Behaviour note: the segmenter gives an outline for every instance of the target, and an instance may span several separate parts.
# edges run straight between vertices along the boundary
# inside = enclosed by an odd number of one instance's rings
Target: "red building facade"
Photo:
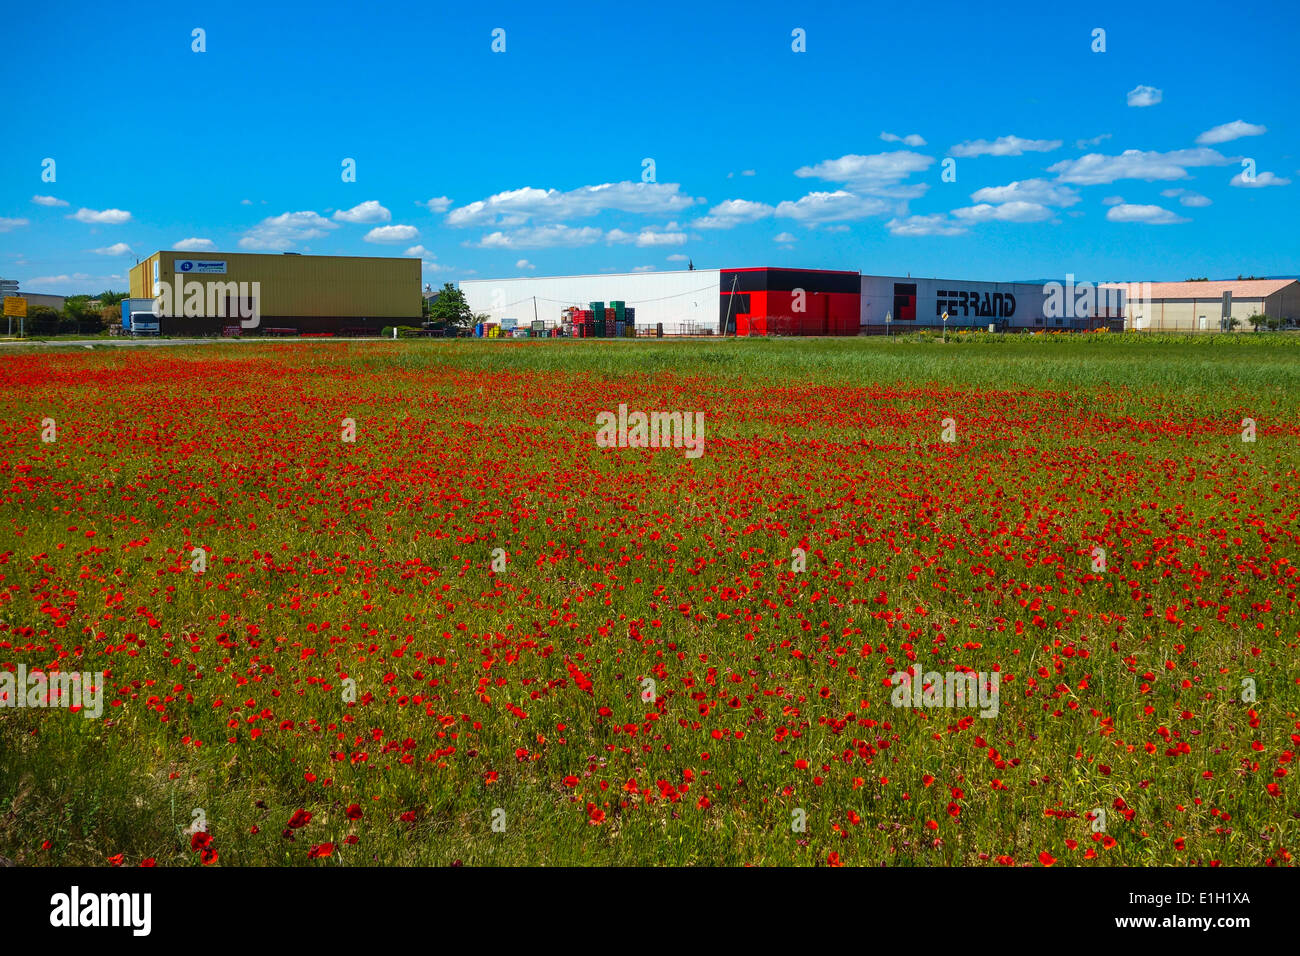
[[[759,335],[858,335],[860,322],[861,278],[858,272],[818,270],[798,270],[760,267],[721,270],[719,330],[722,334],[742,336]]]

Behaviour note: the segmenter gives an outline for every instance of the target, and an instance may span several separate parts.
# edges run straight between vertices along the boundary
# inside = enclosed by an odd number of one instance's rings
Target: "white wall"
[[[942,328],[942,312],[949,312],[948,326],[950,330],[971,329],[987,331],[990,324],[1010,329],[1059,330],[1088,326],[1092,313],[1087,313],[1081,300],[1082,284],[1073,287],[1060,284],[1053,309],[1049,309],[1049,286],[1033,283],[1008,283],[930,278],[862,275],[861,324],[875,331],[883,328],[886,311],[893,313],[892,331],[898,332],[921,327]],[[900,322],[894,306],[895,283],[916,284],[916,321]],[[1122,293],[1110,293],[1113,300],[1111,311],[1117,320],[1123,312]],[[1097,313],[1105,312],[1104,295]]]
[[[1157,298],[1142,302],[1131,298],[1128,306],[1126,327],[1140,330],[1184,332],[1202,331],[1217,332],[1221,330],[1222,297],[1208,297],[1200,299]],[[1233,297],[1230,314],[1241,322],[1241,330],[1250,331],[1254,330],[1246,320],[1251,315],[1264,311],[1264,300],[1260,298]]]
[[[501,279],[463,280],[458,284],[473,312],[489,314],[495,322],[505,318],[516,318],[525,327],[534,319],[534,296],[536,300],[536,317],[545,321],[549,327],[561,324],[561,309],[571,306],[587,309],[590,302],[620,300],[635,310],[635,325],[642,327],[663,323],[665,334],[710,329],[716,334],[719,324],[719,270],[690,270],[665,272]]]

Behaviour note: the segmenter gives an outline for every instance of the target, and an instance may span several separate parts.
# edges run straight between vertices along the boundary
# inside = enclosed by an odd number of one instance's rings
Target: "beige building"
[[[1249,279],[1233,280],[1138,283],[1124,286],[1128,291],[1125,313],[1125,328],[1145,331],[1214,332],[1222,330],[1222,300],[1225,292],[1231,292],[1231,318],[1238,321],[1240,331],[1253,331],[1248,319],[1251,315],[1262,314],[1280,321],[1282,328],[1300,328],[1300,279]]]
[[[151,299],[165,286],[180,291],[183,284],[195,283],[206,289],[198,315],[178,308],[161,322],[165,333],[206,334],[222,331],[241,306],[250,311],[255,303],[261,329],[289,332],[375,334],[385,325],[418,324],[421,319],[421,262],[419,258],[319,256],[315,255],[160,251],[129,269],[131,299]]]

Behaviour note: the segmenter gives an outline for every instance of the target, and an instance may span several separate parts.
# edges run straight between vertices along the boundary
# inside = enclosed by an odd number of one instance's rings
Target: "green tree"
[[[88,310],[91,299],[90,295],[77,295],[66,298],[63,309],[63,315],[68,318],[77,319]]]
[[[128,293],[124,292],[114,292],[111,290],[106,290],[97,297],[100,301],[101,309],[106,309],[107,307],[119,304],[122,300],[128,297]]]
[[[464,331],[474,323],[474,316],[466,301],[464,293],[454,287],[452,283],[446,282],[429,308],[428,321]]]
[[[76,318],[76,333],[86,335],[97,335],[103,332],[107,326],[103,313],[98,310],[86,310]]]
[[[1257,313],[1248,316],[1247,321],[1253,328],[1257,332],[1268,323],[1268,317],[1263,314]]]
[[[57,334],[60,320],[60,313],[46,306],[35,306],[29,310],[24,325],[26,334],[36,336],[49,336]],[[15,330],[19,323],[15,319]]]

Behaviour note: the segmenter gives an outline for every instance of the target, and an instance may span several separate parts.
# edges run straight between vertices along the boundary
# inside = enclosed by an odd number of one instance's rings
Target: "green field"
[[[6,482],[0,524],[0,671],[102,673],[102,714],[0,702],[0,855],[27,865],[693,864],[702,865],[1261,865],[1290,863],[1299,824],[1290,775],[1300,737],[1297,599],[1300,565],[1300,336],[1003,336],[951,334],[946,345],[930,337],[800,340],[315,342],[0,354],[0,446]],[[598,415],[628,409],[703,415],[704,449],[600,447]],[[946,702],[896,706],[891,676],[915,663],[923,673],[999,675],[995,717]]]

